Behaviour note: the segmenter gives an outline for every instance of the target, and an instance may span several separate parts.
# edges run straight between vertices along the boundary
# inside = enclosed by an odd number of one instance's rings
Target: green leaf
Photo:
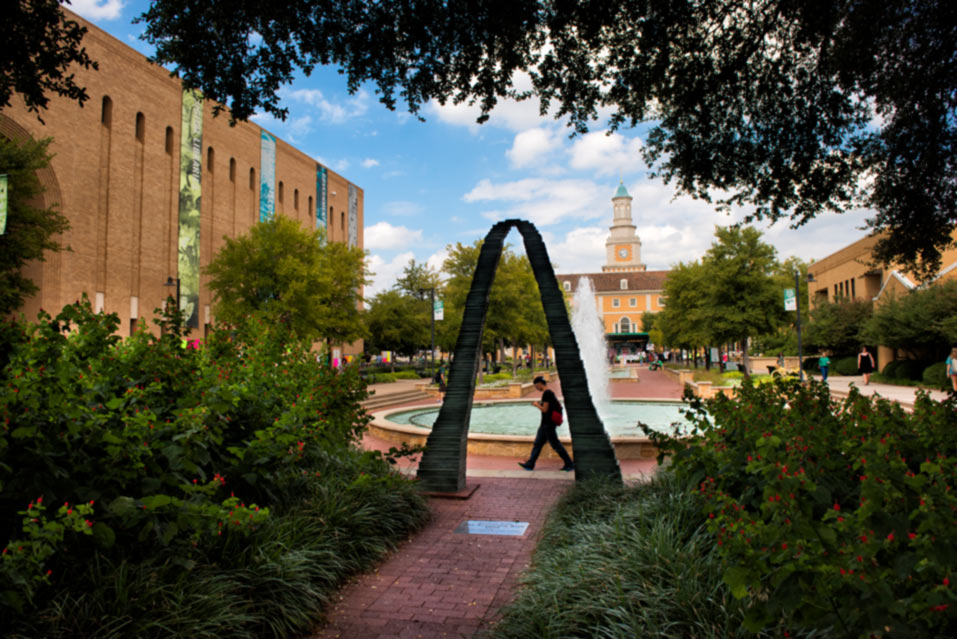
[[[122,406],[124,400],[120,397],[115,397],[108,401],[105,405],[107,409],[111,410],[115,410]]]
[[[125,518],[129,517],[137,512],[136,505],[134,499],[128,496],[120,496],[112,501],[107,508],[109,512],[121,518]]]
[[[149,509],[156,509],[168,505],[172,502],[172,498],[168,495],[161,494],[141,498],[142,505]]]
[[[732,566],[726,570],[723,576],[723,580],[731,589],[732,595],[737,599],[741,599],[748,595],[748,588],[750,581],[750,570],[739,566]]]
[[[115,532],[107,525],[101,522],[95,522],[92,528],[92,533],[94,538],[99,546],[106,549],[112,548],[114,546],[116,537]]]
[[[14,429],[11,433],[12,438],[20,439],[34,436],[38,429],[34,426],[24,426]]]

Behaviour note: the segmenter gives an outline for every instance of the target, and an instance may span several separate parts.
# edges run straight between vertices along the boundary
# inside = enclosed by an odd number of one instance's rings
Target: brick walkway
[[[520,573],[527,567],[547,514],[558,497],[572,485],[567,481],[500,478],[469,479],[482,484],[469,500],[431,499],[434,518],[424,530],[403,545],[374,573],[363,576],[340,592],[340,600],[330,613],[328,624],[315,639],[393,639],[470,637],[495,617],[500,607],[510,601]],[[527,521],[530,525],[522,537],[459,534],[452,531],[465,520]]]

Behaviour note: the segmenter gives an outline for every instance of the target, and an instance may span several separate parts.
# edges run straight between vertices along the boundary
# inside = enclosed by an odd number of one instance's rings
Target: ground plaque
[[[528,522],[508,521],[469,520],[461,523],[455,530],[454,533],[467,534],[502,535],[507,536],[523,536],[529,524]]]

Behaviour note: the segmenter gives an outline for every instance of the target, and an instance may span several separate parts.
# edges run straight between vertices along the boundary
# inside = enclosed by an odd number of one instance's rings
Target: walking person
[[[537,459],[547,441],[564,462],[563,471],[574,471],[574,464],[571,458],[559,440],[556,431],[557,427],[562,421],[563,408],[552,390],[547,388],[547,383],[543,377],[539,376],[533,380],[535,388],[542,393],[541,400],[532,403],[541,413],[541,420],[528,461],[518,463],[523,469],[530,471],[534,470]]]
[[[432,381],[438,385],[439,397],[440,400],[444,399],[444,395],[446,391],[445,370],[445,365],[441,363],[435,374]]]
[[[822,381],[827,382],[829,370],[830,363],[830,359],[826,350],[819,359],[819,368],[821,372],[822,376]]]
[[[867,349],[867,347],[862,345],[860,353],[858,355],[858,370],[861,375],[863,375],[865,385],[869,385],[870,375],[875,370],[876,366],[874,359]]]
[[[957,393],[957,347],[954,347],[951,352],[950,356],[946,359],[947,369],[947,375],[952,383],[953,390]]]

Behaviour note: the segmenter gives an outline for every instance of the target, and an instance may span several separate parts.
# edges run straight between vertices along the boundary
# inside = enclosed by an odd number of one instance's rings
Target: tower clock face
[[[618,256],[623,259],[628,257],[629,253],[628,249],[626,248],[620,248],[618,251]]]

